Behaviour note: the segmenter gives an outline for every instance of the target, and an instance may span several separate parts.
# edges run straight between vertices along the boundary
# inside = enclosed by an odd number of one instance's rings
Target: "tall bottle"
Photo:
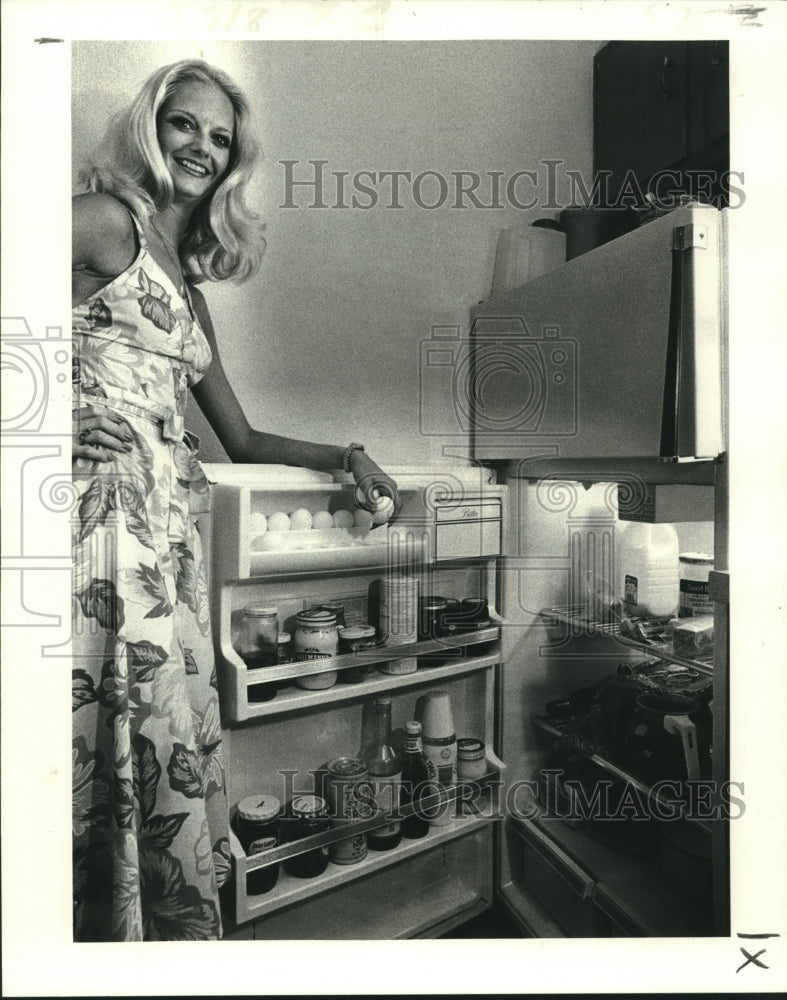
[[[376,804],[379,809],[385,812],[391,812],[399,808],[401,772],[401,763],[391,742],[391,698],[378,696],[375,700],[375,723],[373,739],[364,750],[364,761],[367,766]],[[393,849],[400,843],[402,835],[402,821],[396,821],[371,831],[366,836],[369,849],[381,851]]]
[[[435,793],[440,794],[441,789],[455,784],[457,780],[457,747],[456,734],[449,693],[445,691],[432,691],[423,696],[421,712],[423,750],[430,781],[433,783]],[[431,826],[443,826],[451,823],[455,809],[454,802],[446,790],[435,807],[428,807],[427,814]]]
[[[406,724],[406,736],[402,769],[402,806],[416,801],[429,783],[429,775],[422,748],[422,727],[419,722],[413,721]],[[429,832],[430,823],[417,812],[402,821],[402,835],[408,839],[420,839]]]

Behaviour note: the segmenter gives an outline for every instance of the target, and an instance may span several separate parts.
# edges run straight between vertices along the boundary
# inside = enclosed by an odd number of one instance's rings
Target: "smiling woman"
[[[78,940],[195,940],[221,937],[219,892],[229,873],[228,821],[218,697],[204,563],[194,516],[207,510],[209,487],[196,456],[196,439],[183,427],[189,389],[233,460],[351,471],[368,507],[376,490],[396,498],[396,486],[358,445],[320,445],[251,428],[223,371],[207,303],[195,286],[199,281],[247,278],[258,267],[263,245],[258,222],[243,197],[257,149],[248,129],[246,101],[226,75],[202,62],[184,62],[157,71],[112,129],[100,159],[87,174],[88,192],[74,198],[72,267],[74,379],[73,478],[78,498],[73,540],[73,838],[74,937]]]

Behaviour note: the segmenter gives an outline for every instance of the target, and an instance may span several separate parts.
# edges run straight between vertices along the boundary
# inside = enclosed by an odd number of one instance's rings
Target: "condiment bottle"
[[[428,793],[429,775],[422,747],[422,727],[418,721],[406,722],[406,736],[402,768],[402,806],[413,803],[417,806],[420,797]],[[418,811],[402,820],[402,835],[408,839],[420,839],[428,833],[430,824]]]
[[[391,698],[378,696],[375,700],[375,722],[374,733],[371,743],[365,748],[364,757],[368,772],[377,809],[388,814],[399,808],[401,764],[391,741]],[[402,835],[401,821],[396,821],[368,832],[367,839],[369,848],[380,851],[393,849],[400,843]]]

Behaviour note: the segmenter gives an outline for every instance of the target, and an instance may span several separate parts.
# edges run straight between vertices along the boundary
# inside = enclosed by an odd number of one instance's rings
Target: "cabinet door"
[[[642,183],[654,173],[683,159],[688,153],[687,110],[688,51],[686,43],[660,41],[636,43],[609,43],[595,56],[594,113],[594,164],[596,172],[610,169],[612,176],[609,187],[612,202],[628,170]]]

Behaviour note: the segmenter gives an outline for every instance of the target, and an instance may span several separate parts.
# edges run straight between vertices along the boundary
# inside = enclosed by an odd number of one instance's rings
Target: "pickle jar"
[[[288,843],[325,832],[331,828],[332,823],[324,798],[312,795],[300,795],[292,799],[286,812],[286,827],[285,838]],[[298,878],[313,878],[322,874],[327,868],[329,857],[328,846],[326,845],[286,859],[284,865],[287,873]]]
[[[280,831],[281,803],[276,797],[268,795],[254,795],[242,799],[238,804],[235,822],[235,830],[239,840],[247,856],[252,856],[273,848],[279,845]],[[273,889],[279,877],[279,864],[275,863],[251,872],[247,876],[247,895],[260,895]]]

